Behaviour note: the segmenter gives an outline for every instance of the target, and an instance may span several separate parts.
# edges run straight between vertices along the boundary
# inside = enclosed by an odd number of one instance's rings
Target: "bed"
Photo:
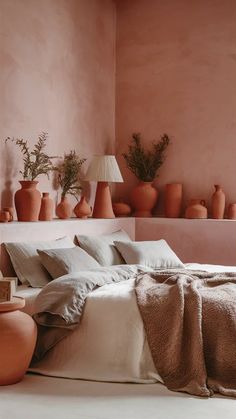
[[[137,304],[134,287],[134,278],[125,281],[105,285],[92,291],[87,297],[80,326],[54,347],[39,361],[34,361],[30,369],[31,372],[58,377],[72,378],[99,381],[118,382],[151,383],[162,382],[162,379],[155,368],[149,348],[144,327]],[[17,290],[17,295],[22,296],[26,299],[25,311],[31,315],[34,313],[34,303],[41,289],[27,287],[26,285],[20,285]],[[203,270],[209,272],[236,272],[236,267],[219,265],[194,264],[188,263],[183,266],[188,270]]]

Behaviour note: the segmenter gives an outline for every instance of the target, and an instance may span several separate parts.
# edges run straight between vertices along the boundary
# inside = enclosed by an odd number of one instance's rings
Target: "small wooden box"
[[[14,284],[13,281],[9,280],[1,279],[0,282],[0,302],[3,302],[10,301],[12,297],[13,293],[13,288]]]

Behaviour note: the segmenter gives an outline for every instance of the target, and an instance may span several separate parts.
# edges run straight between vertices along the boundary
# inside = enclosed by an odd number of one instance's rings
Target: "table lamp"
[[[115,218],[112,206],[111,196],[109,187],[108,182],[124,182],[118,166],[116,159],[114,155],[106,155],[102,156],[95,156],[89,166],[84,180],[91,181],[98,181],[97,186],[94,205],[93,214],[92,216],[95,218]]]

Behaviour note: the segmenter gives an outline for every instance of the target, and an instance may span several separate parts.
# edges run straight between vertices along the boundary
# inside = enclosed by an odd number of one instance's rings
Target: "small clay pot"
[[[130,215],[131,213],[131,207],[127,204],[123,202],[116,202],[112,204],[113,210],[114,213],[116,217],[126,217]]]
[[[228,219],[236,219],[236,203],[231,203],[230,205],[229,203],[228,210]]]
[[[91,216],[92,212],[91,208],[87,202],[85,197],[83,195],[80,200],[77,204],[74,209],[74,212],[77,218],[83,218],[85,219]]]
[[[51,221],[53,218],[53,214],[54,204],[53,200],[49,197],[49,193],[48,192],[44,192],[42,195],[40,212],[39,215],[39,220],[42,221]]]
[[[13,217],[14,211],[13,207],[5,207],[4,206],[3,211],[5,211],[9,212],[10,216],[9,222],[13,221]]]
[[[11,216],[9,212],[10,211],[1,210],[0,213],[0,222],[1,222],[5,223],[10,221],[11,220]]]
[[[56,210],[56,215],[61,219],[67,219],[71,217],[72,215],[72,206],[68,200],[69,199],[65,196],[66,197],[61,198],[61,202],[57,205]]]
[[[205,200],[199,199],[191,199],[189,202],[189,204],[185,212],[185,218],[190,219],[206,219],[208,215],[206,204]]]

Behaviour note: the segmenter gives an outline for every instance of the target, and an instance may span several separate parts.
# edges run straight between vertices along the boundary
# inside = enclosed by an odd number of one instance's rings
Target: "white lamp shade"
[[[108,182],[123,182],[123,179],[118,166],[116,159],[114,155],[106,155],[102,156],[95,156],[89,166],[85,177],[85,180],[89,181]]]

